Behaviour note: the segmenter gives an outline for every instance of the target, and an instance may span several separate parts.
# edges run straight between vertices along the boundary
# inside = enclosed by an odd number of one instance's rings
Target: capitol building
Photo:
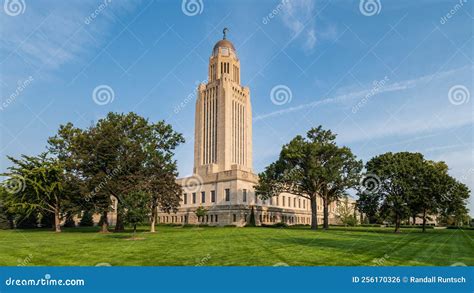
[[[223,39],[218,41],[213,48],[209,61],[207,83],[198,85],[195,112],[194,167],[192,176],[178,179],[177,183],[183,187],[181,205],[176,213],[159,213],[159,223],[226,225],[245,226],[249,219],[253,208],[256,225],[282,223],[290,225],[311,223],[311,213],[309,200],[295,195],[283,193],[268,200],[262,200],[255,195],[254,186],[258,181],[258,177],[252,170],[252,113],[250,88],[241,84],[241,67],[237,52],[232,42],[227,39],[225,28]],[[322,224],[322,200],[318,198],[318,221]],[[330,206],[330,215],[331,223],[335,221],[334,213],[335,205]],[[197,216],[195,211],[200,207],[206,210],[205,215]]]

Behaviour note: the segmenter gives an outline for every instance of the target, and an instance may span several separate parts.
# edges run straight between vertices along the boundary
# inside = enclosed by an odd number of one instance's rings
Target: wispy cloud
[[[255,122],[295,112],[328,104],[337,103],[357,98],[362,99],[373,92],[373,87],[371,84],[366,90],[347,92],[331,98],[325,98],[309,103],[287,108],[256,116],[253,120]],[[383,93],[401,91],[411,88],[413,88],[431,81],[435,79],[441,79],[453,75],[462,70],[464,70],[469,67],[459,68],[423,76],[413,79],[396,82],[386,85],[377,90],[377,93],[371,98],[381,98]]]
[[[306,50],[310,50],[314,48],[317,40],[316,35],[315,23],[312,19],[315,9],[315,1],[309,0],[293,0],[291,1],[287,1],[285,7],[286,8],[283,12],[282,17],[284,25],[289,29],[291,33],[293,38],[299,37],[300,35],[304,36],[305,40],[302,47]]]

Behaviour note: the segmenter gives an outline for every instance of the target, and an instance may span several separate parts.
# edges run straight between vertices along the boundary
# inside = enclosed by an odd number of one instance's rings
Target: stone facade
[[[207,83],[199,84],[195,115],[195,134],[193,175],[176,181],[183,187],[182,201],[178,212],[167,214],[159,213],[159,223],[226,225],[245,226],[253,208],[257,225],[283,222],[289,225],[300,224],[311,224],[311,214],[309,200],[290,194],[281,194],[277,197],[263,201],[255,195],[254,186],[258,181],[258,177],[252,170],[252,118],[250,88],[240,85],[240,63],[234,45],[225,38],[217,42],[213,49],[209,62]],[[195,212],[201,206],[207,211],[204,216],[198,217]],[[318,201],[318,213],[322,224],[322,200]],[[336,221],[334,216],[335,204],[330,207],[331,223]]]

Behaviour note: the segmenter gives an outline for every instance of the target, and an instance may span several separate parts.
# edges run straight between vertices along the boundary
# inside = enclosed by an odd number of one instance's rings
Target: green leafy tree
[[[322,196],[325,200],[325,222],[328,227],[328,212],[327,208],[332,201],[336,200],[343,194],[345,189],[355,184],[361,166],[361,162],[357,161],[348,148],[338,148],[335,143],[336,135],[329,130],[325,130],[320,126],[307,131],[306,139],[299,135],[283,147],[278,160],[268,166],[265,171],[259,174],[259,182],[255,187],[256,192],[264,199],[279,195],[280,193],[285,192],[310,200],[311,216],[311,229],[318,229],[317,210],[317,197]]]
[[[336,216],[341,222],[343,224],[347,226],[353,226],[357,225],[357,219],[354,214],[354,210],[355,208],[349,201],[349,200],[348,196],[344,196],[343,200],[338,201],[335,212]]]
[[[195,211],[196,216],[198,217],[198,221],[203,220],[206,215],[208,211],[208,210],[203,207],[204,206],[199,206]]]
[[[92,213],[86,210],[86,211],[83,212],[81,219],[79,223],[79,226],[84,227],[92,227],[94,224],[93,217]]]
[[[254,207],[252,206],[249,217],[248,224],[247,222],[246,226],[251,227],[255,227],[256,225],[256,220],[255,216]]]
[[[54,214],[54,228],[56,232],[61,232],[61,213],[63,212],[62,205],[67,200],[67,194],[63,192],[66,179],[65,180],[63,169],[60,163],[54,159],[48,158],[46,154],[42,154],[36,157],[23,155],[19,160],[8,156],[13,165],[8,168],[9,172],[2,175],[7,176],[6,185],[11,180],[18,180],[19,177],[24,183],[24,187],[17,192],[13,192],[9,195],[8,200],[10,204],[24,209],[29,213],[38,211],[44,214],[50,213]]]
[[[368,192],[360,191],[357,193],[358,197],[356,206],[359,212],[365,216],[369,224],[374,224],[379,222],[379,212],[381,204],[381,199],[379,193],[374,193]]]
[[[148,204],[149,206],[150,199],[147,193],[143,192],[132,192],[123,198],[121,201],[125,211],[124,215],[124,219],[125,223],[130,224],[133,228],[133,236],[135,239],[136,229],[138,224],[143,222],[147,219],[149,210]]]

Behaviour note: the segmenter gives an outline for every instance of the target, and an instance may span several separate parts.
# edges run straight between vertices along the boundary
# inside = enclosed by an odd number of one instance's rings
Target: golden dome
[[[236,51],[234,45],[230,41],[226,39],[221,39],[223,40],[218,41],[215,45],[213,49],[213,53],[214,51],[215,53],[216,49],[221,48],[223,47],[233,49],[231,50]]]

